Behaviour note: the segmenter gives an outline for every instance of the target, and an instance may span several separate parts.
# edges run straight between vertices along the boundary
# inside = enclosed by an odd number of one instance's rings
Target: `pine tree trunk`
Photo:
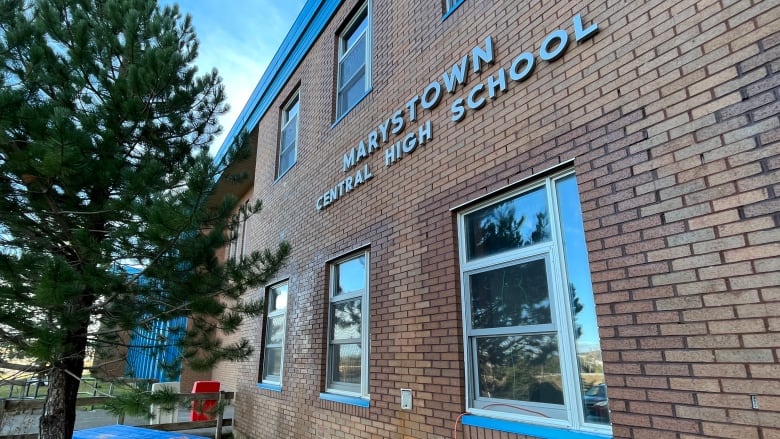
[[[84,355],[86,344],[86,336],[73,334],[72,344],[68,344],[68,352],[63,353],[64,360],[55,366],[49,373],[49,379],[48,392],[44,406],[44,410],[39,423],[39,439],[70,439],[73,434],[76,416],[76,400],[78,396],[80,381],[77,377],[81,377],[84,365]]]

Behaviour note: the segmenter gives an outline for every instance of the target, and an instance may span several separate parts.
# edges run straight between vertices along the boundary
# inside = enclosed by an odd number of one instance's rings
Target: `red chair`
[[[216,415],[213,411],[217,403],[217,399],[210,399],[208,400],[198,400],[192,401],[192,406],[190,418],[190,421],[197,421],[212,420],[216,419]],[[192,394],[201,393],[211,393],[220,391],[220,381],[197,381],[193,383]]]

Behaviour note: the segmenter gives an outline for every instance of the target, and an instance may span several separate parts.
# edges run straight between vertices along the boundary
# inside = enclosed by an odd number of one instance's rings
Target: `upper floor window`
[[[524,189],[482,204],[459,215],[459,229],[465,341],[468,410],[475,414],[595,432],[609,432],[609,414],[596,316],[576,180],[572,171],[550,177]]]
[[[262,383],[281,386],[285,335],[288,286],[288,282],[283,282],[270,287],[268,291],[267,300],[267,310],[265,334],[265,343],[263,361]]]
[[[340,34],[338,40],[338,55],[337,118],[342,117],[364,97],[370,88],[370,65],[371,53],[369,41],[370,30],[369,9],[368,2],[360,8]]]
[[[369,252],[365,251],[337,261],[331,265],[331,275],[328,338],[327,391],[365,398],[369,397],[368,390],[368,267]]]
[[[277,178],[280,177],[295,164],[297,156],[298,119],[299,109],[299,95],[297,92],[287,103],[283,108],[281,120],[281,128],[280,143],[278,153]]]
[[[443,4],[444,8],[444,19],[459,6],[465,1],[463,0],[444,0]]]

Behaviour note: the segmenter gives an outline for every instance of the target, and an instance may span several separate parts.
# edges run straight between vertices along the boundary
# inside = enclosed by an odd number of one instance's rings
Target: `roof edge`
[[[231,128],[214,158],[216,162],[220,161],[226,154],[235,138],[244,130],[251,130],[265,114],[282,89],[325,28],[340,4],[342,0],[308,0],[305,4],[262,76],[247,102]]]

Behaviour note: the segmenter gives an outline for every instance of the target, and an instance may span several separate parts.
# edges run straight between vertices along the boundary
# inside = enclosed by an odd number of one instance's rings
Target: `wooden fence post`
[[[224,414],[224,391],[220,390],[217,405],[218,409],[217,416],[217,422],[215,434],[215,439],[221,439],[222,435],[222,426]]]

